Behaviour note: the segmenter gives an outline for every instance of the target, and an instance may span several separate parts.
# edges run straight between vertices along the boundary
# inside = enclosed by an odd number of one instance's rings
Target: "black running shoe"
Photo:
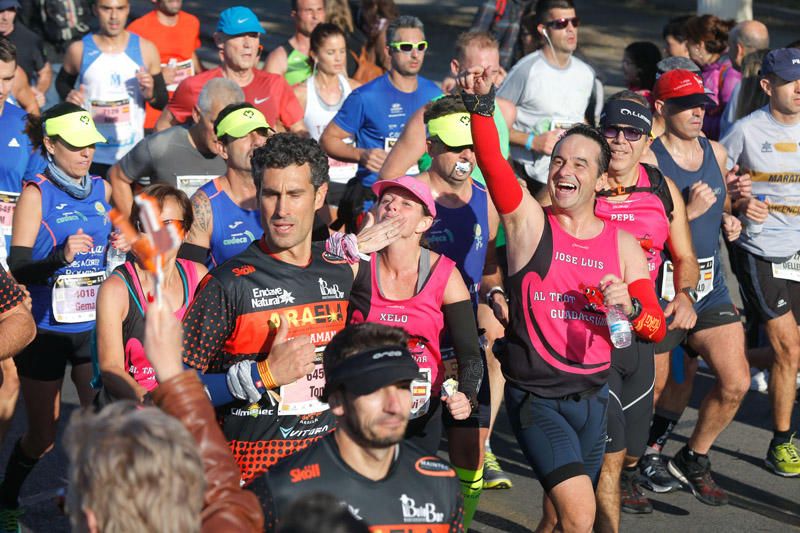
[[[653,512],[653,506],[644,494],[638,484],[638,472],[627,472],[623,470],[620,480],[621,490],[621,511],[632,514],[648,514]]]
[[[711,475],[710,461],[707,456],[690,457],[688,453],[688,449],[685,445],[669,462],[668,466],[669,472],[690,488],[695,496],[703,503],[714,506],[727,505],[728,497],[725,491],[715,483]]]
[[[657,493],[666,493],[674,491],[681,487],[680,481],[670,474],[667,468],[666,459],[660,453],[645,454],[640,460],[639,465],[642,485]]]

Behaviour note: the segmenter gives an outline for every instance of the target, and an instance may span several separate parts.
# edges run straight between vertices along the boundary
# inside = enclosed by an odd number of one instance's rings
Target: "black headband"
[[[635,102],[627,100],[612,100],[605,104],[600,119],[600,123],[602,127],[617,125],[631,126],[638,129],[647,135],[651,132],[652,122],[652,114],[649,108]]]
[[[329,395],[339,387],[343,387],[349,392],[357,396],[368,394],[393,383],[420,378],[419,367],[406,346],[384,346],[363,351],[346,358],[333,369],[325,369],[326,377],[326,383],[321,400],[326,402]]]

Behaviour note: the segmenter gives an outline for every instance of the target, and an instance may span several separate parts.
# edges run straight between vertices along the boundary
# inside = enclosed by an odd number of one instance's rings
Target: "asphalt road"
[[[653,496],[654,514],[622,517],[622,530],[646,530],[651,533],[665,531],[775,531],[800,530],[800,479],[782,479],[763,469],[763,460],[771,433],[769,404],[766,395],[750,391],[731,426],[721,435],[711,454],[716,479],[731,495],[731,505],[716,508],[703,505],[687,491]],[[680,1],[670,10],[652,8],[647,2],[595,1],[577,0],[576,4],[584,24],[581,28],[581,53],[591,62],[608,86],[608,94],[621,85],[620,62],[624,45],[635,40],[651,40],[660,44],[660,28],[668,18],[680,14]],[[509,428],[505,413],[501,412],[492,445],[506,471],[512,476],[514,488],[508,491],[484,491],[473,526],[474,531],[493,532],[519,532],[532,530],[540,516],[542,491],[518,448]],[[425,23],[431,47],[423,74],[438,81],[446,74],[455,36],[469,26],[479,0],[406,0],[397,2],[403,13],[417,14]],[[56,495],[66,484],[66,457],[59,442],[54,451],[41,460],[23,488],[21,498],[26,513],[22,520],[23,530],[42,532],[69,531],[68,521],[56,505]],[[265,48],[270,49],[290,36],[289,0],[267,0],[254,7],[268,31]],[[769,24],[774,45],[782,45],[797,38],[797,13],[757,2],[755,15]],[[203,29],[202,60],[212,63],[216,58],[211,36],[219,11],[238,2],[222,0],[212,3],[194,0],[184,2],[185,9],[200,16]],[[697,406],[714,379],[704,374],[698,378],[690,407],[677,427],[674,440],[667,445],[666,453],[675,453],[686,441],[697,419]],[[24,414],[21,403],[0,455],[0,470],[4,468],[13,443],[24,430]],[[61,430],[77,407],[77,394],[68,382],[65,386]],[[142,15],[149,8],[150,1],[132,0],[134,12]],[[795,409],[794,427],[798,427],[800,415]]]

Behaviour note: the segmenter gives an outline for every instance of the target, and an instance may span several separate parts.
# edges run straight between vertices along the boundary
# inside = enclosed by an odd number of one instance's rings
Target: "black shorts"
[[[513,431],[521,448],[545,491],[549,493],[556,485],[568,479],[587,474],[596,488],[605,449],[608,394],[607,386],[578,398],[560,399],[541,398],[507,383],[505,391],[505,401]]]
[[[655,354],[667,353],[682,344],[688,356],[695,357],[699,355],[688,347],[685,342],[688,336],[700,331],[732,323],[741,322],[741,317],[735,306],[731,303],[727,303],[721,305],[702,310],[698,314],[695,326],[690,330],[677,329],[668,331],[663,340],[655,345]]]
[[[64,378],[68,361],[73,367],[91,363],[91,349],[93,334],[93,330],[77,333],[60,333],[47,330],[37,330],[37,336],[26,348],[15,357],[15,362],[19,376],[42,381],[54,381]]]
[[[630,346],[622,349],[613,349],[611,357],[611,366],[608,379],[609,393],[606,453],[618,452],[627,449],[628,455],[638,457],[645,451],[653,409],[655,375],[654,354],[654,344],[634,337]]]
[[[732,259],[739,274],[740,290],[748,313],[753,314],[765,323],[769,320],[779,317],[789,312],[793,313],[796,323],[800,326],[800,283],[794,281],[774,277],[771,262],[752,254],[738,246],[733,246],[734,253]]]
[[[328,185],[328,190],[326,198],[326,203],[330,206],[334,207],[338,207],[341,199],[344,193],[346,188],[346,184],[339,183],[330,181]]]
[[[446,408],[442,408],[442,420],[445,427],[489,428],[491,416],[491,397],[487,366],[484,357],[484,373],[478,393],[477,398],[478,408],[472,411],[471,415],[467,419],[461,420],[455,420]]]
[[[404,439],[408,440],[423,450],[426,454],[433,455],[438,454],[439,446],[441,441],[443,425],[441,411],[444,409],[439,398],[432,395],[430,399],[429,407],[427,413],[417,418],[410,420],[406,429]]]

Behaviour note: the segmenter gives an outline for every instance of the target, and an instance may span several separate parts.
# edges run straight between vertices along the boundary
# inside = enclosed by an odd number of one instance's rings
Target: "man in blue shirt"
[[[358,174],[350,182],[339,207],[337,225],[346,224],[348,233],[356,231],[360,217],[372,204],[374,197],[369,188],[377,179],[377,175],[388,153],[402,132],[406,122],[417,110],[442,92],[431,80],[418,76],[424,62],[427,45],[422,22],[414,16],[400,16],[387,27],[387,47],[392,66],[388,73],[353,91],[321,136],[320,142],[323,148],[331,157],[344,161],[359,162]],[[413,167],[407,173],[416,174],[419,170]]]

